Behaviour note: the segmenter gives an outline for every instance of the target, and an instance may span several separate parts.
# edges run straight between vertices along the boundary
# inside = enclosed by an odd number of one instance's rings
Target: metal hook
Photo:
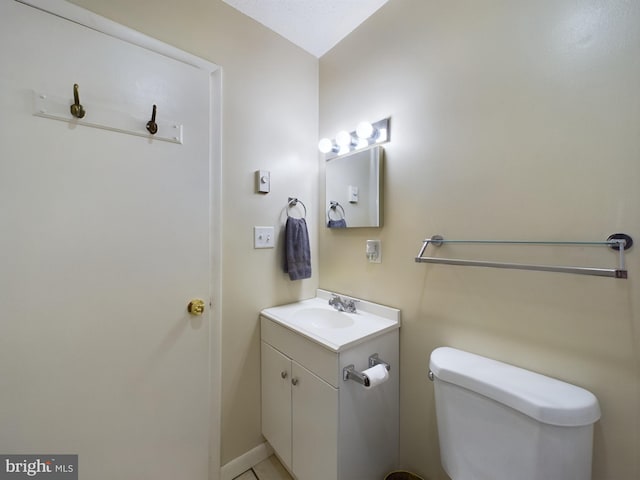
[[[149,132],[149,133],[153,135],[157,133],[158,129],[158,127],[155,121],[156,115],[156,106],[154,103],[153,107],[151,120],[146,124],[146,128]]]
[[[74,96],[74,103],[70,107],[70,111],[73,116],[77,118],[83,118],[86,113],[83,107],[80,103],[79,98],[78,84],[74,84],[73,88]]]

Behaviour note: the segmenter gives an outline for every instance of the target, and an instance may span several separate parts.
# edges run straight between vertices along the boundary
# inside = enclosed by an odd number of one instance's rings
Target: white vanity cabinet
[[[343,349],[331,348],[263,314],[261,323],[262,433],[283,463],[297,480],[367,480],[382,478],[397,466],[398,444],[398,329],[391,329]],[[352,364],[358,372],[367,369],[369,356],[375,353],[391,366],[390,379],[371,390],[352,380],[343,380],[343,368]]]
[[[337,459],[335,446],[337,442],[337,420],[329,421],[325,419],[338,419],[338,390],[290,358],[280,352],[266,342],[262,342],[262,427],[263,433],[286,466],[300,479],[324,479],[337,478]]]
[[[290,467],[292,463],[292,427],[292,385],[291,380],[292,360],[262,340],[261,345],[261,378],[262,432],[265,437],[269,439],[270,444],[278,453],[281,460]]]

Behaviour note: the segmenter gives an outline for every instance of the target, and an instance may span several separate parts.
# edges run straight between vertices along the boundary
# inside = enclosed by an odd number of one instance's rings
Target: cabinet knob
[[[294,377],[294,378],[291,379],[291,382],[294,386],[298,384],[298,379]]]
[[[286,379],[288,375],[287,371],[282,371],[281,373],[281,377],[282,379]]]

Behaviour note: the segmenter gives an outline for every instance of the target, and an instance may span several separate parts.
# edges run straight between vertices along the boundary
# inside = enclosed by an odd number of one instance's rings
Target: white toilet
[[[585,389],[517,367],[453,348],[441,347],[431,352],[429,377],[434,381],[438,432],[442,465],[452,480],[591,480],[593,425],[600,417],[599,405],[595,396]]]

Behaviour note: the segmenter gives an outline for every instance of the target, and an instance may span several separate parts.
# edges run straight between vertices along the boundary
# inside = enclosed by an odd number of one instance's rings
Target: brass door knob
[[[203,300],[199,299],[194,299],[189,302],[187,309],[190,314],[198,316],[203,314],[204,312],[205,307],[205,303]]]

